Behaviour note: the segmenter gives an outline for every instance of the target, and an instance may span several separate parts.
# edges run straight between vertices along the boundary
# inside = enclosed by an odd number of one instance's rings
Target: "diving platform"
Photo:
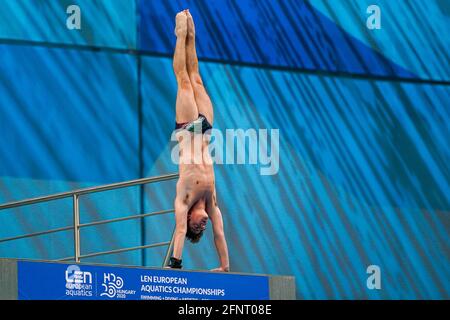
[[[295,278],[290,276],[201,271],[114,265],[45,261],[6,259],[0,259],[0,300],[7,300],[291,300],[295,299]]]

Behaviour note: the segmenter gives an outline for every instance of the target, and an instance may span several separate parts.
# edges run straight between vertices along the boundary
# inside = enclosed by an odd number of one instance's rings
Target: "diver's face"
[[[190,215],[189,228],[195,233],[199,233],[204,230],[206,229],[206,227],[208,220],[208,216],[205,210],[203,209],[195,209],[190,211]]]

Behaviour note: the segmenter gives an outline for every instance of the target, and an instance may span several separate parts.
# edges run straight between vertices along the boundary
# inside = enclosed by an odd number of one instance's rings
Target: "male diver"
[[[222,215],[217,203],[213,164],[208,148],[209,139],[207,138],[213,123],[213,106],[204,86],[200,75],[195,45],[195,29],[193,19],[188,9],[176,14],[175,36],[177,37],[173,62],[173,67],[178,86],[176,102],[176,134],[179,150],[179,177],[176,188],[176,197],[174,202],[176,226],[175,230],[172,256],[168,267],[175,268],[182,268],[182,254],[185,238],[194,243],[198,242],[202,236],[208,221],[211,220],[215,245],[221,265],[211,271],[229,271],[229,261],[227,245],[224,234]]]

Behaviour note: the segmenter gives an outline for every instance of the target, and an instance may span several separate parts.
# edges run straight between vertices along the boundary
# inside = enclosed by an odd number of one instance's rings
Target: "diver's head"
[[[194,207],[189,210],[187,220],[187,227],[186,238],[193,243],[197,243],[202,236],[207,224],[208,220],[208,216],[206,212],[203,208],[196,208]]]

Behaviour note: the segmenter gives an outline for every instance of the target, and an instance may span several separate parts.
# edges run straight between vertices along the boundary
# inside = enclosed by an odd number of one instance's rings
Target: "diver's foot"
[[[195,38],[195,27],[193,19],[191,14],[187,8],[186,12],[187,20],[187,34],[188,38]]]
[[[187,19],[186,10],[185,10],[178,13],[177,14],[175,18],[176,24],[175,31],[175,35],[178,37],[186,37],[188,29],[187,26]]]

